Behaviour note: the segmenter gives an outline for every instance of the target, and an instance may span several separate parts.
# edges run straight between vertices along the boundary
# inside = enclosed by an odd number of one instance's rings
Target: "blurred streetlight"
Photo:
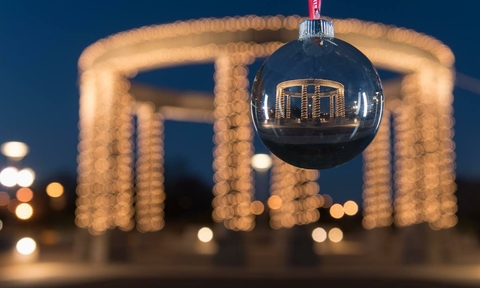
[[[33,253],[36,249],[37,245],[35,241],[32,238],[26,237],[19,240],[16,245],[16,249],[20,254],[25,255],[29,255]]]
[[[7,187],[13,187],[13,186],[17,185],[18,177],[18,169],[14,167],[7,167],[0,172],[0,184]]]
[[[331,242],[337,243],[342,241],[343,239],[343,231],[338,228],[333,228],[329,231],[328,235],[328,239],[329,238]]]
[[[23,203],[19,205],[18,205],[15,210],[15,213],[18,218],[22,220],[26,220],[32,217],[33,213],[33,209],[31,205],[27,203]]]
[[[28,154],[29,150],[29,148],[25,143],[21,142],[11,141],[13,142],[8,142],[4,143],[1,147],[1,151],[3,155],[4,155],[12,160],[18,161],[20,160]]]
[[[198,232],[197,236],[200,241],[206,243],[210,242],[213,238],[213,232],[210,228],[206,227],[202,227]]]
[[[46,193],[49,194],[47,195],[53,198],[57,198],[63,195],[64,191],[64,187],[59,183],[57,182],[53,182],[49,184],[46,189]]]
[[[343,204],[344,210],[346,215],[351,216],[353,216],[358,213],[359,209],[358,205],[353,201],[350,200],[350,201],[345,202],[344,206]]]
[[[33,183],[35,179],[35,174],[33,170],[28,168],[24,169],[23,169],[17,173],[17,184],[22,187],[30,187]]]
[[[272,164],[272,159],[270,155],[266,154],[255,154],[252,158],[251,160],[251,164],[254,169],[259,172],[262,172],[267,171],[271,168]]]
[[[330,214],[332,218],[337,219],[341,219],[344,215],[345,213],[344,208],[342,205],[338,204],[335,204],[330,207]]]
[[[22,187],[24,188],[20,188],[16,193],[16,198],[21,202],[28,202],[32,200],[34,195],[33,196],[33,192],[30,188]]]
[[[320,243],[324,242],[327,238],[327,233],[325,230],[325,229],[319,227],[319,228],[314,229],[312,232],[312,238],[315,242]]]

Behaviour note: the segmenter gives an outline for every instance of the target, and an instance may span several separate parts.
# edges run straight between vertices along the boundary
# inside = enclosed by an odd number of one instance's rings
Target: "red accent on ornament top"
[[[309,0],[309,9],[310,19],[316,20],[314,19],[320,19],[321,0]]]

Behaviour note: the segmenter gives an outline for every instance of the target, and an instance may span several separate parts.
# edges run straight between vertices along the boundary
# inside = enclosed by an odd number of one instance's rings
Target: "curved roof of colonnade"
[[[80,73],[100,64],[111,63],[123,63],[117,69],[129,71],[147,70],[180,64],[185,64],[197,62],[211,62],[225,49],[232,51],[244,52],[249,49],[263,48],[262,52],[256,53],[255,57],[265,57],[272,53],[282,44],[298,38],[298,24],[305,19],[299,16],[267,16],[263,17],[255,16],[229,17],[220,19],[212,18],[184,21],[178,21],[173,23],[142,27],[118,33],[98,41],[86,48],[79,59],[79,65]],[[429,60],[448,68],[452,67],[454,63],[454,56],[450,49],[437,39],[408,29],[385,25],[380,23],[366,22],[354,19],[339,20],[333,19],[336,37],[351,43],[367,55],[377,67],[404,73],[412,72],[418,69],[418,62],[412,61],[398,61],[403,58]],[[162,54],[167,56],[160,59],[152,55]],[[189,57],[189,52],[196,52],[194,57]],[[133,59],[143,55],[142,62],[139,58]],[[210,52],[206,53],[207,47]]]

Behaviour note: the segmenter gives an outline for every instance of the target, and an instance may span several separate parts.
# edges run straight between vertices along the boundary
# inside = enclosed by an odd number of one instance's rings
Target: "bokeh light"
[[[7,167],[0,172],[0,183],[5,186],[8,187],[12,187],[16,185],[17,185],[18,175],[18,169],[17,169],[14,167]]]
[[[315,228],[312,232],[312,238],[315,242],[320,243],[324,242],[327,238],[327,233],[325,229],[318,227],[320,228]]]
[[[60,197],[64,192],[64,188],[60,183],[56,182],[53,182],[49,184],[46,189],[46,192],[50,197],[55,198]]]
[[[349,216],[353,216],[357,214],[359,210],[359,206],[353,201],[347,201],[343,206],[345,214]]]
[[[0,194],[0,206],[7,206],[10,201],[10,197],[8,193],[1,191]]]
[[[252,167],[257,171],[266,171],[271,168],[272,164],[272,159],[270,155],[266,154],[257,154],[252,157],[251,162]]]
[[[4,143],[1,147],[1,153],[10,158],[19,159],[23,158],[24,157],[28,154],[29,150],[28,146],[25,143],[21,142],[11,141],[13,142],[8,142]]]
[[[337,228],[333,228],[329,231],[328,235],[328,239],[329,238],[331,242],[337,243],[342,241],[343,239],[343,233],[341,229]]]
[[[282,207],[282,201],[281,197],[277,196],[278,195],[273,195],[268,199],[267,203],[268,207],[273,210],[280,209],[281,205]]]
[[[199,230],[197,235],[199,240],[202,242],[206,243],[210,242],[213,238],[213,232],[210,228],[206,227],[204,227]]]
[[[4,221],[0,220],[0,230],[4,229],[3,228],[3,222]]]
[[[345,213],[344,208],[342,205],[338,204],[335,204],[330,207],[330,214],[332,218],[339,219],[343,217]]]
[[[251,203],[250,208],[251,212],[255,215],[259,215],[263,213],[264,211],[264,206],[262,202],[257,200]]]
[[[16,248],[19,253],[23,255],[29,255],[33,253],[36,249],[37,245],[35,241],[31,238],[30,237],[26,237],[19,240],[16,245]]]
[[[327,208],[327,209],[331,207],[333,203],[333,198],[331,196],[327,194],[323,194],[322,196],[324,200],[323,207],[323,208]]]
[[[15,213],[15,211],[17,207],[20,203],[17,199],[11,199],[8,204],[7,207],[8,211],[12,213]]]
[[[32,217],[33,213],[33,209],[31,205],[27,203],[22,203],[16,207],[15,212],[16,215],[19,219],[26,220]]]
[[[25,188],[20,188],[16,193],[16,198],[21,202],[28,202],[32,200],[34,195],[33,196],[33,191],[29,188],[27,188],[23,187]]]
[[[22,187],[30,187],[33,183],[35,179],[35,175],[34,171],[28,168],[24,169],[23,169],[17,173],[17,184]]]

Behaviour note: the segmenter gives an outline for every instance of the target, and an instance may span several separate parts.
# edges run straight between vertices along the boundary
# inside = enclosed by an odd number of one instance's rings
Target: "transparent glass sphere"
[[[334,38],[314,37],[293,41],[283,46],[270,56],[258,71],[253,84],[251,99],[253,121],[258,134],[265,146],[275,155],[284,161],[294,166],[311,169],[325,169],[344,164],[358,155],[366,148],[376,135],[382,117],[384,98],[380,79],[370,60],[357,49],[344,41]]]

